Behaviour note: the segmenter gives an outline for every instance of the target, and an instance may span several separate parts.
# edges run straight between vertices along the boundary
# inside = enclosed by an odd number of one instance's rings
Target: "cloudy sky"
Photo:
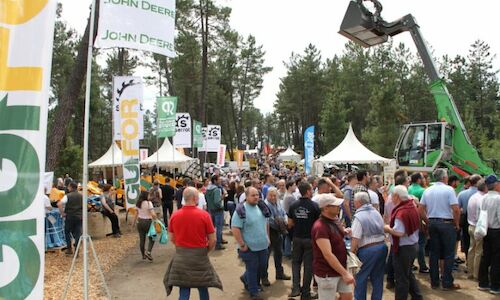
[[[233,28],[243,35],[254,34],[258,43],[263,45],[266,52],[266,65],[273,67],[273,71],[264,77],[264,87],[261,94],[255,101],[255,106],[265,113],[272,111],[274,102],[279,86],[280,78],[287,74],[283,62],[288,60],[292,52],[301,53],[310,42],[320,50],[324,59],[342,52],[346,39],[337,33],[349,0],[310,0],[306,1],[290,0],[217,0],[218,3],[231,7],[233,11],[231,22]],[[449,0],[381,0],[384,7],[382,15],[386,21],[392,21],[409,13],[413,14],[421,28],[422,33],[437,56],[448,55],[467,55],[471,43],[480,38],[490,44],[492,54],[500,54],[500,41],[497,22],[500,1],[496,0],[463,1]],[[80,32],[84,30],[91,0],[60,0],[63,5],[63,17],[74,28]],[[404,42],[411,50],[416,49],[408,33],[404,33],[394,38],[395,43]],[[153,98],[154,89],[148,89],[146,98]],[[498,57],[495,61],[495,68],[500,66]]]

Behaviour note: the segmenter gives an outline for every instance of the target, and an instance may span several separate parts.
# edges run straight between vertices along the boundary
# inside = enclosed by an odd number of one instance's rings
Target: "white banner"
[[[220,144],[219,149],[217,156],[217,165],[221,166],[220,167],[224,166],[225,162],[226,145],[224,144]]]
[[[141,148],[140,151],[140,161],[146,160],[149,157],[148,153],[149,155],[149,150],[146,148]]]
[[[42,198],[44,186],[48,105],[51,71],[53,39],[56,6],[57,0],[34,0],[30,1],[0,1],[0,225],[0,299],[43,299],[44,295],[45,216]]]
[[[207,125],[207,127],[203,127],[202,129],[203,141],[203,147],[198,151],[207,152],[219,152],[219,149],[221,141],[221,126],[219,125]]]
[[[95,42],[96,48],[105,48],[120,47],[148,51],[163,55],[170,57],[175,57],[174,43],[175,23],[175,0],[100,0],[98,32]]]
[[[176,113],[176,133],[174,137],[173,136],[173,141],[174,147],[185,148],[191,148],[191,118],[189,113]]]
[[[142,122],[141,105],[138,96],[142,97],[142,85],[133,85],[134,79],[128,81],[131,85],[122,88],[119,97],[120,126],[122,150],[123,176],[125,187],[126,204],[127,208],[135,206],[140,194],[140,176],[139,153],[140,155],[139,141],[142,127],[140,123]],[[137,86],[138,88],[133,88]]]
[[[133,116],[137,121],[139,136],[139,140],[143,139],[143,116],[144,112],[143,103],[143,85],[141,77],[123,76],[113,76],[113,108],[114,140],[121,140],[121,119],[123,115],[126,118]],[[120,104],[125,95],[130,100],[139,103],[139,110],[135,112],[131,112],[129,109],[130,105],[136,105],[129,103],[123,106],[125,110],[120,111]],[[133,114],[138,113],[137,117]]]

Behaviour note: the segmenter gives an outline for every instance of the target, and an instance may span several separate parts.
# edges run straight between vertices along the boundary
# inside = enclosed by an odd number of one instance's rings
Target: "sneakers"
[[[269,282],[268,278],[262,278],[261,281],[262,285],[267,287],[271,285],[270,280]]]
[[[292,298],[296,297],[301,295],[301,291],[298,289],[292,289],[291,293],[288,296]]]
[[[276,275],[276,280],[291,280],[291,276],[290,276],[283,274],[278,274],[280,275]]]
[[[496,295],[500,295],[500,288],[496,289],[491,289],[488,291],[492,294]]]
[[[221,245],[220,246],[216,246],[215,249],[216,250],[224,250],[227,248]]]
[[[150,253],[149,251],[145,253],[144,256],[145,257],[150,261],[153,261],[153,256],[152,258],[151,251]]]
[[[240,276],[240,280],[243,284],[246,291],[247,290],[248,292],[249,288],[248,290],[248,285],[245,279],[244,275],[242,275]]]
[[[419,273],[426,274],[430,273],[430,272],[429,268],[423,268],[425,269],[421,269],[420,268]]]
[[[488,287],[484,287],[478,286],[478,290],[483,291],[488,291],[491,289]]]

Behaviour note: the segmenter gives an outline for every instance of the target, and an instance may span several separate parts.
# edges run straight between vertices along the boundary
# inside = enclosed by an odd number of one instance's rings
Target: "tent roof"
[[[279,158],[283,160],[292,160],[299,161],[301,157],[301,155],[292,150],[289,146],[285,151],[279,154]]]
[[[105,154],[100,157],[100,158],[89,164],[89,168],[108,167],[122,165],[122,152],[121,150],[116,143],[117,142],[113,142]],[[114,163],[113,160],[113,154],[114,156]],[[113,151],[113,146],[114,148],[114,154]]]
[[[165,138],[163,143],[159,149],[145,160],[141,161],[141,164],[151,166],[157,164],[157,158],[158,160],[158,165],[160,166],[177,167],[181,167],[194,159],[185,155],[174,149],[168,138]]]
[[[354,133],[350,123],[349,129],[345,137],[341,143],[334,149],[330,152],[317,160],[324,163],[335,163],[354,164],[377,163],[387,163],[391,160],[378,155],[374,153],[363,145],[357,138]]]

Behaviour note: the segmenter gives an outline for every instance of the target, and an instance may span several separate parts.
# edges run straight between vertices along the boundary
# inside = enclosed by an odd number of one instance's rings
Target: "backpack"
[[[161,204],[161,199],[159,193],[159,188],[154,188],[154,187],[150,189],[148,193],[148,201],[150,201],[152,202],[154,207],[159,207]]]

